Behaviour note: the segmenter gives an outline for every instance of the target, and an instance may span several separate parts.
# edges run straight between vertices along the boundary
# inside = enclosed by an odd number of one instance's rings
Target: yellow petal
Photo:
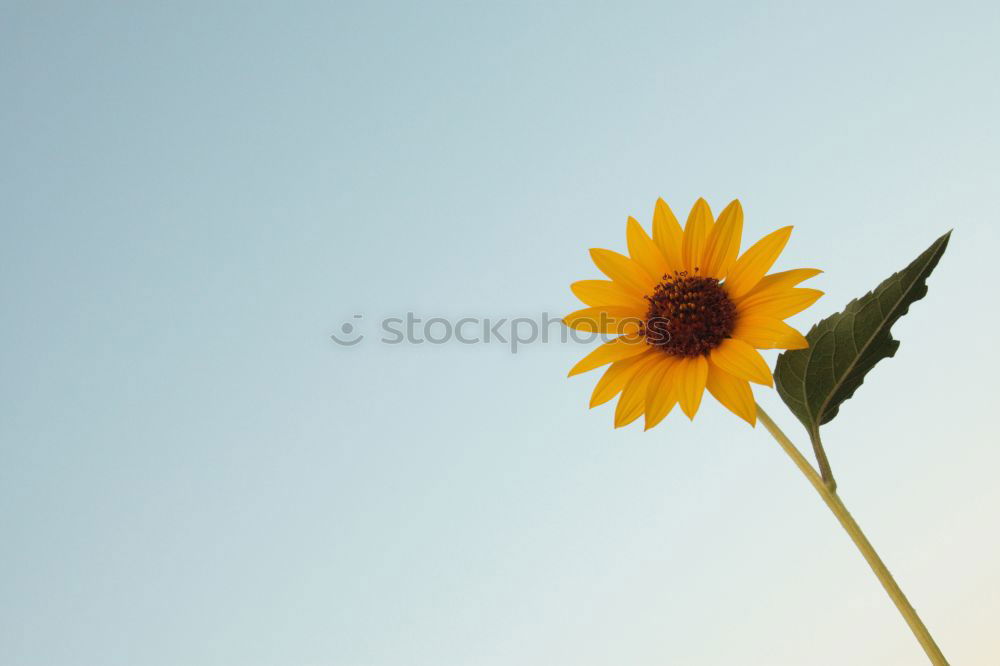
[[[749,383],[745,380],[734,377],[712,363],[709,368],[706,385],[708,389],[715,398],[728,409],[754,426],[756,422],[756,404]]]
[[[639,223],[633,218],[629,216],[627,224],[627,241],[630,257],[647,273],[658,281],[668,272],[668,266],[659,249]]]
[[[669,207],[663,199],[659,198],[655,204],[653,219],[653,239],[667,263],[668,267],[668,272],[679,271],[683,270],[682,248],[683,232],[677,219]]]
[[[739,304],[739,311],[749,316],[754,315],[784,319],[800,312],[810,306],[825,293],[820,290],[802,288],[785,288],[779,287],[765,290],[750,295]]]
[[[650,348],[647,352],[624,360],[612,363],[598,382],[593,391],[590,402],[591,408],[605,403],[619,394],[627,382],[642,365],[646,361],[650,360],[654,356],[662,353]]]
[[[563,323],[568,327],[585,332],[612,335],[636,335],[641,329],[644,322],[644,313],[634,308],[616,306],[588,307],[563,316]]]
[[[805,268],[779,272],[764,276],[755,287],[745,294],[742,298],[766,289],[784,287],[793,287],[803,281],[822,273],[820,269]]]
[[[577,363],[570,371],[568,376],[573,376],[594,369],[603,365],[635,356],[649,349],[648,345],[643,338],[636,336],[627,337],[623,336],[604,343],[595,349]]]
[[[706,242],[713,225],[713,219],[711,211],[707,203],[703,198],[699,198],[692,208],[685,226],[682,250],[684,270],[693,275],[697,268],[700,274]]]
[[[740,379],[753,381],[759,384],[770,386],[774,385],[771,372],[765,360],[754,348],[747,343],[738,339],[730,338],[725,340],[709,354],[711,362],[726,372]]]
[[[648,431],[662,421],[670,412],[677,401],[677,394],[673,382],[668,380],[670,368],[676,364],[676,358],[664,355],[662,359],[657,366],[647,388],[646,400],[645,421],[644,429]]]
[[[689,418],[693,419],[699,407],[706,384],[708,368],[708,362],[704,356],[680,358],[670,372],[671,378],[675,383],[679,401],[682,409]]]
[[[657,359],[645,360],[625,385],[616,407],[614,423],[614,428],[619,428],[635,421],[643,412],[645,408],[646,387],[652,376],[651,369]]]
[[[614,251],[603,249],[591,249],[590,254],[596,266],[604,273],[615,282],[628,288],[640,296],[652,293],[657,282],[637,264],[629,258]]]
[[[739,251],[743,224],[743,212],[739,200],[733,200],[721,213],[708,238],[704,254],[704,264],[701,268],[701,274],[719,279],[724,278],[735,261]]]
[[[633,291],[610,280],[583,280],[571,283],[571,290],[584,304],[597,307],[609,305],[620,306],[631,306],[640,308],[644,311],[648,309],[648,303]]]
[[[808,347],[808,343],[804,336],[783,321],[770,317],[747,315],[738,317],[738,319],[731,337],[739,339],[759,349],[803,349]]]
[[[787,243],[792,230],[790,226],[778,230],[766,236],[749,248],[736,262],[728,273],[725,284],[727,291],[732,298],[737,298],[755,287],[774,263]]]

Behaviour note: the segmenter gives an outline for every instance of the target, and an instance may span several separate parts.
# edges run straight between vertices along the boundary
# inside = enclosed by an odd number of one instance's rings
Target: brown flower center
[[[671,275],[665,275],[663,280],[655,289],[653,295],[645,297],[650,302],[645,325],[647,342],[673,355],[691,357],[706,354],[732,334],[736,319],[736,308],[716,279],[676,272]]]

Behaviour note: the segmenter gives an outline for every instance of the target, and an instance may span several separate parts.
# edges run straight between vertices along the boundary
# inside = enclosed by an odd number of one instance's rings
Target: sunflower
[[[795,286],[822,271],[815,269],[797,269],[766,275],[789,240],[791,225],[767,235],[739,256],[743,222],[742,205],[734,199],[715,220],[704,198],[693,205],[683,230],[668,205],[660,198],[654,208],[652,239],[632,216],[627,221],[628,256],[606,249],[590,249],[594,263],[610,280],[583,280],[570,285],[574,294],[588,306],[563,318],[566,325],[577,330],[616,335],[579,361],[569,372],[569,377],[610,364],[592,393],[591,408],[620,396],[615,413],[615,428],[627,425],[645,414],[645,430],[656,426],[679,403],[683,412],[693,420],[706,388],[725,407],[754,426],[757,414],[750,382],[773,387],[771,370],[757,349],[800,349],[809,346],[803,335],[782,321],[812,305],[824,292]]]

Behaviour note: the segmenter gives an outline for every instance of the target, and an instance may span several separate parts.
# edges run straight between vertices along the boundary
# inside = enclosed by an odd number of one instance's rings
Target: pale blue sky
[[[682,214],[701,195],[718,211],[734,196],[745,205],[747,241],[790,223],[797,227],[779,267],[816,266],[827,297],[794,321],[803,328],[871,288],[953,226],[956,232],[922,302],[895,328],[901,351],[878,368],[825,434],[843,496],[954,663],[996,664],[1000,607],[996,410],[996,295],[1000,10],[995,3],[408,4],[282,3],[73,3],[10,1],[0,3],[0,406],[0,664],[35,665],[527,666],[920,664],[923,655],[848,539],[762,427],[753,430],[709,401],[693,425],[676,413],[654,431],[612,430],[612,408],[585,409],[596,376],[565,379],[580,345],[534,345],[513,356],[501,345],[336,347],[327,336],[358,312],[368,327],[384,315],[527,316],[574,309],[569,282],[596,276],[587,247],[624,248],[624,222],[631,213],[647,224],[657,195]],[[772,392],[757,397],[800,443],[805,436]]]

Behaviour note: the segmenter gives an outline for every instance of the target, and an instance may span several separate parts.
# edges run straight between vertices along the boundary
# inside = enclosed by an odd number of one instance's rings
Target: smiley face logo
[[[346,339],[342,339],[336,332],[330,335],[331,339],[339,345],[344,346],[353,346],[361,342],[364,337],[362,333],[355,333],[356,329],[355,323],[345,322],[340,327],[340,331]],[[352,319],[362,319],[362,314],[355,314]]]

